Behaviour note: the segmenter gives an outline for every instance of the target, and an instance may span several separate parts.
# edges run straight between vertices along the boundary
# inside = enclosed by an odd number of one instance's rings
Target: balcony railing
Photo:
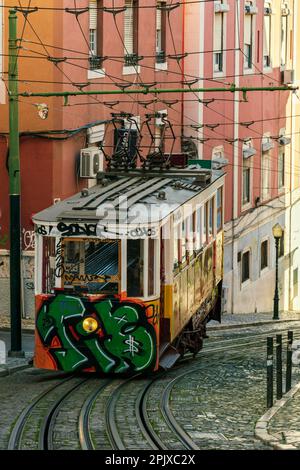
[[[124,60],[125,66],[134,66],[138,65],[139,58],[137,54],[135,53],[131,54],[128,54],[124,56]]]
[[[161,63],[165,63],[166,61],[166,56],[165,51],[160,51],[156,53],[156,63],[161,64]]]
[[[103,58],[98,56],[92,56],[90,57],[89,58],[89,68],[90,70],[94,70],[101,69],[102,68]]]

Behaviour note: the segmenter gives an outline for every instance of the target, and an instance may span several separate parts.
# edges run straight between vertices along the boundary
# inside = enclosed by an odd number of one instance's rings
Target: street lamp
[[[281,226],[277,223],[272,229],[274,238],[275,239],[276,257],[276,275],[275,286],[274,303],[273,316],[273,320],[279,320],[279,301],[278,280],[278,266],[279,250],[279,246],[280,238],[281,240],[283,234],[283,230]]]

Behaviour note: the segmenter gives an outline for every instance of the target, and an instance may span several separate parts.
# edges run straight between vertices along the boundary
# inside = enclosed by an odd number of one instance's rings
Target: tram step
[[[161,355],[159,363],[162,368],[166,370],[172,368],[172,367],[180,357],[180,355],[177,351],[176,349],[171,346]]]

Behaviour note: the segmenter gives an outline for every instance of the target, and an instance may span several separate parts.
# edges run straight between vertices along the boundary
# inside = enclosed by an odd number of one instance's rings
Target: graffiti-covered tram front
[[[36,367],[56,370],[100,372],[110,374],[128,374],[158,370],[159,366],[170,367],[186,348],[195,352],[201,348],[207,320],[217,311],[223,270],[223,195],[224,177],[222,173],[212,171],[209,178],[202,179],[200,170],[174,176],[144,177],[110,176],[88,191],[84,191],[35,215],[36,249],[36,331],[34,363]]]

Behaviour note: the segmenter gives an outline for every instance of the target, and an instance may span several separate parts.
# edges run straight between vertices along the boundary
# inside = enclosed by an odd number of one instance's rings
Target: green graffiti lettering
[[[123,373],[129,371],[136,372],[154,368],[156,360],[156,335],[153,325],[148,322],[145,306],[131,302],[123,302],[115,298],[98,301],[94,303],[85,299],[60,293],[54,298],[46,302],[39,311],[37,317],[37,329],[42,341],[56,362],[58,368],[67,371],[93,367],[106,373]],[[93,327],[91,331],[84,326],[85,318],[88,323],[92,321]],[[52,341],[55,337],[59,340],[60,346],[51,347]]]

